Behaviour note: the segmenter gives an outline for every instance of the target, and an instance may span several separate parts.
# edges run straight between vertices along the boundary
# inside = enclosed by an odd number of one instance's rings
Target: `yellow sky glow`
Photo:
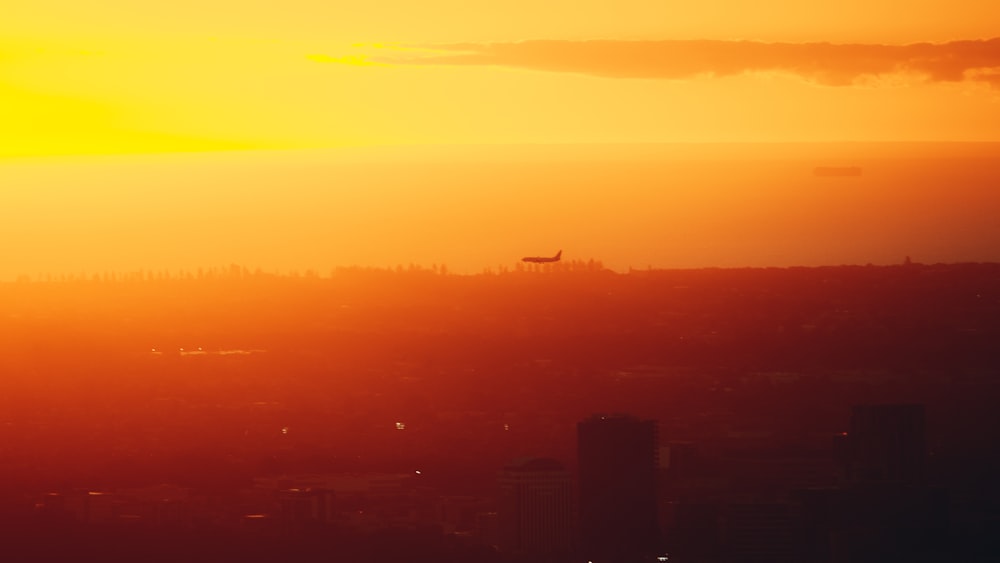
[[[603,259],[610,267],[809,264],[900,260],[906,254],[933,260],[995,260],[1000,237],[994,216],[997,145],[983,145],[972,158],[963,144],[949,166],[921,157],[919,172],[895,159],[870,160],[878,142],[1000,142],[1000,4],[967,0],[941,5],[937,1],[847,0],[826,6],[794,0],[719,0],[693,3],[670,0],[507,0],[378,0],[348,4],[318,0],[182,0],[153,4],[124,0],[38,0],[4,5],[0,20],[0,237],[9,242],[0,276],[145,268],[193,268],[230,263],[284,269],[354,264],[445,263],[467,273],[523,255],[566,251],[566,257]],[[655,143],[802,143],[817,143],[810,153],[782,161],[795,144],[777,144],[758,154],[745,144],[694,164]],[[856,165],[869,166],[862,180],[838,183],[819,181],[809,171],[818,164]],[[844,140],[863,148],[835,158],[843,146]],[[769,164],[757,169],[747,150]]]
[[[642,80],[568,75],[527,68],[392,64],[391,57],[407,57],[407,49],[460,42],[476,44],[530,40],[583,41],[588,40],[651,41],[701,39],[799,43],[822,42],[891,45],[989,38],[999,9],[981,2],[960,2],[943,13],[936,2],[910,2],[904,11],[889,1],[840,3],[829,11],[791,1],[682,3],[629,0],[609,11],[605,2],[464,2],[440,0],[419,3],[385,0],[345,8],[314,0],[291,0],[280,5],[230,0],[182,1],[154,7],[116,0],[88,3],[50,0],[13,5],[0,23],[0,116],[4,127],[0,156],[156,152],[397,144],[601,142],[907,140],[995,140],[1000,129],[1000,88],[996,87],[997,68],[976,69],[982,80],[934,85],[896,75],[882,75],[849,87],[824,87],[785,75],[762,72],[730,77],[693,76],[680,80]]]

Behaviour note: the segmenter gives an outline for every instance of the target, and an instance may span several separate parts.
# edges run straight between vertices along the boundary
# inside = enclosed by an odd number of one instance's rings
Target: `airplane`
[[[560,250],[557,254],[552,257],[526,257],[522,258],[522,262],[539,263],[547,263],[558,262],[561,258],[562,251]]]

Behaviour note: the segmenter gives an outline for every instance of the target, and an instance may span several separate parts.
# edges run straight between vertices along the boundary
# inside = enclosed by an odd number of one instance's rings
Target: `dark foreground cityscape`
[[[279,276],[236,266],[195,272],[140,272],[23,280],[0,285],[0,557],[5,561],[381,562],[808,563],[995,561],[1000,557],[1000,408],[1000,264],[920,264],[907,261],[897,266],[609,271],[596,261],[505,267],[470,276],[449,274],[446,267],[350,268]]]

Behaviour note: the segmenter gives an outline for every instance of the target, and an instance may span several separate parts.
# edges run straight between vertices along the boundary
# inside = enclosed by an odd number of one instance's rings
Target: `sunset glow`
[[[115,0],[86,4],[49,0],[13,6],[0,22],[0,180],[5,235],[21,241],[0,276],[147,267],[179,270],[234,262],[266,268],[320,268],[359,263],[383,266],[419,261],[452,263],[465,272],[502,264],[530,248],[575,245],[575,253],[604,258],[612,267],[795,264],[896,260],[908,252],[939,260],[992,259],[990,228],[949,245],[956,253],[928,248],[918,235],[874,229],[868,236],[898,241],[868,253],[860,241],[829,240],[856,250],[808,252],[828,239],[808,233],[832,217],[792,216],[819,200],[785,198],[783,190],[823,191],[831,186],[809,184],[812,167],[839,163],[853,166],[869,155],[869,148],[820,148],[790,159],[778,145],[765,159],[794,167],[806,185],[752,186],[736,176],[710,177],[674,168],[622,167],[619,147],[661,143],[744,143],[999,142],[1000,125],[1000,41],[986,22],[997,21],[1000,9],[982,2],[961,2],[942,13],[937,3],[847,2],[825,11],[782,0],[691,4],[630,0],[610,10],[602,2],[563,3],[377,2],[344,9],[313,0],[294,0],[275,6],[225,0],[177,2],[155,9]],[[607,185],[576,178],[577,170],[542,165],[502,186],[488,168],[553,157],[553,151],[527,148],[561,144],[610,147],[590,151],[614,181],[639,191],[620,202],[603,200]],[[939,229],[950,221],[980,223],[975,211],[996,203],[978,187],[966,185],[967,194],[943,207],[959,210],[945,217],[937,204],[889,223],[936,224],[931,239],[948,239]],[[895,205],[898,176],[882,180],[877,168],[844,188],[880,218],[919,202]],[[794,236],[777,228],[749,248],[731,235],[768,216],[770,225],[804,224]],[[727,220],[733,191],[776,190]],[[698,241],[697,248],[664,253],[641,243],[676,236]],[[571,210],[576,218],[611,214],[588,227],[564,213],[531,217],[538,205]],[[260,235],[250,224],[271,224],[271,241],[240,245]],[[699,159],[727,159],[741,151],[704,148]],[[190,159],[177,153],[247,154],[247,158]],[[521,235],[501,234],[488,225],[519,221]],[[325,180],[299,170],[323,163],[329,166]],[[329,209],[327,225],[309,227],[316,209]],[[673,149],[656,150],[646,156],[684,161]],[[980,144],[972,156],[995,158],[998,150]],[[978,161],[973,167],[994,179],[996,167]],[[476,171],[473,163],[486,155],[495,163]],[[413,198],[413,214],[391,209]],[[802,240],[803,248],[780,250],[788,239]],[[460,173],[430,171],[450,161]],[[84,236],[70,241],[59,234],[64,227]],[[59,218],[63,202],[73,209],[72,217]],[[521,191],[526,185],[545,186],[544,193]],[[110,232],[129,232],[136,245]],[[718,192],[692,188],[710,182]],[[659,207],[663,217],[641,217]]]
[[[105,563],[739,563],[988,563],[996,561],[1000,419],[1000,1],[844,0],[502,0],[0,0],[0,553],[3,561]]]
[[[1000,18],[1000,9],[983,2],[960,2],[943,13],[936,2],[909,3],[904,11],[889,1],[841,3],[834,11],[783,1],[692,4],[630,0],[610,10],[601,2],[472,4],[438,0],[418,3],[383,1],[343,10],[323,2],[293,0],[274,7],[226,0],[176,2],[158,10],[116,0],[88,3],[48,0],[9,7],[0,26],[0,92],[4,132],[0,155],[158,152],[426,143],[866,141],[997,141],[1000,44],[989,24]]]

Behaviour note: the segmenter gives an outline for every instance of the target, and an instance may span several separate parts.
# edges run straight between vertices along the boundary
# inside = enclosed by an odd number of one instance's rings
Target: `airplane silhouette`
[[[561,258],[562,251],[560,250],[557,254],[552,257],[526,257],[522,258],[522,262],[541,263],[545,263],[558,262]]]

